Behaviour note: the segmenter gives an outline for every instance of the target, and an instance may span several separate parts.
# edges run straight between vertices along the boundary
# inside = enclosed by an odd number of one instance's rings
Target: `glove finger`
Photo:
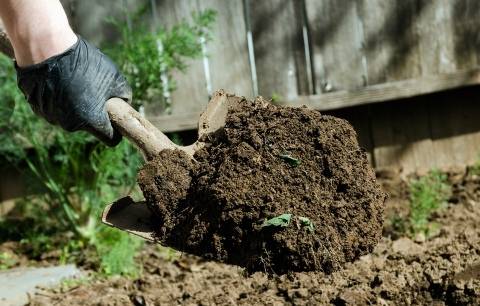
[[[96,122],[88,122],[81,128],[84,130],[92,134],[101,141],[108,146],[113,147],[119,144],[122,139],[122,135],[118,131],[114,129],[105,111],[101,116],[101,120],[93,120]]]

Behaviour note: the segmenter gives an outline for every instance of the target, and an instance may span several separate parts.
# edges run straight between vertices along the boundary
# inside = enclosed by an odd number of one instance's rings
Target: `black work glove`
[[[110,146],[114,146],[120,142],[122,136],[113,129],[105,108],[105,103],[109,98],[118,97],[127,101],[131,101],[132,91],[125,78],[118,70],[114,63],[98,49],[79,37],[77,43],[65,52],[50,58],[41,63],[26,67],[20,67],[16,65],[18,86],[25,95],[34,112],[46,119],[49,123],[59,125],[67,131],[86,130]]]

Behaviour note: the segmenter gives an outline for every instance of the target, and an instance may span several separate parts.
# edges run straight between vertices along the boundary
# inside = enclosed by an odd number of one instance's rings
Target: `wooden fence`
[[[161,115],[154,106],[147,109],[147,115],[162,131],[180,131],[196,128],[198,116],[212,91],[220,88],[249,97],[259,95],[280,97],[281,103],[295,106],[304,105],[348,118],[357,128],[360,140],[370,153],[371,161],[378,167],[392,166],[403,167],[406,172],[438,166],[471,162],[477,157],[480,127],[464,116],[475,118],[480,112],[477,106],[478,92],[472,89],[434,95],[427,94],[459,87],[474,85],[480,82],[479,56],[480,44],[480,1],[476,0],[159,0],[143,1],[123,0],[64,0],[64,4],[69,12],[72,24],[82,35],[97,43],[112,38],[112,31],[103,21],[107,17],[125,18],[124,9],[133,11],[141,5],[154,5],[160,23],[168,28],[183,19],[190,19],[192,12],[211,8],[217,11],[217,20],[213,29],[213,40],[205,46],[206,57],[191,62],[187,74],[175,74],[178,90],[171,93],[173,106],[171,115]]]
[[[161,115],[155,107],[147,108],[147,115],[163,132],[196,129],[198,115],[206,104],[211,91],[220,88],[249,97],[257,95],[281,97],[281,103],[295,106],[304,105],[347,119],[356,127],[361,145],[366,149],[373,165],[379,168],[389,167],[402,168],[405,172],[472,163],[477,160],[480,147],[480,87],[471,86],[480,83],[480,1],[476,0],[206,0],[158,0],[154,1],[114,0],[62,0],[73,26],[80,34],[97,44],[115,38],[115,33],[105,21],[106,17],[125,18],[125,9],[133,11],[141,5],[154,3],[159,22],[168,28],[182,19],[190,19],[192,11],[214,8],[218,14],[213,30],[214,39],[205,46],[206,57],[192,61],[186,74],[175,74],[179,89],[172,93],[172,115]],[[22,193],[21,182],[15,172],[8,170],[0,182],[0,200],[14,198]]]

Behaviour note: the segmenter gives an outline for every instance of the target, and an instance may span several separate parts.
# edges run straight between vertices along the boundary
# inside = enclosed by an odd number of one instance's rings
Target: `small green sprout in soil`
[[[298,217],[301,226],[304,227],[311,232],[315,231],[314,230],[314,225],[312,221],[309,218],[305,217]]]
[[[447,183],[447,175],[437,170],[432,170],[426,175],[417,179],[410,181],[409,186],[409,212],[407,216],[393,216],[390,221],[394,235],[407,233],[410,237],[419,239],[430,238],[440,231],[439,225],[432,221],[432,217],[435,212],[445,207],[451,194],[451,186]]]
[[[410,234],[414,237],[422,233],[426,237],[430,237],[436,228],[430,221],[432,214],[445,206],[451,194],[451,186],[447,184],[447,179],[446,175],[437,170],[433,170],[427,175],[411,182],[410,185],[410,212],[408,222],[409,224]]]
[[[291,220],[292,214],[283,214],[278,216],[264,221],[261,227],[275,226],[276,227],[286,227],[289,225]]]
[[[292,214],[283,214],[276,217],[274,217],[270,219],[266,219],[263,223],[261,227],[267,227],[271,226],[278,227],[288,227],[290,224],[292,218]],[[314,225],[312,221],[308,218],[306,217],[298,217],[299,223],[297,223],[297,227],[300,228],[306,228],[308,231],[313,232],[314,230]]]
[[[274,92],[273,94],[272,92],[271,99],[271,103],[274,104],[280,104],[281,101],[284,100],[282,96],[279,94]]]
[[[288,152],[285,152],[278,155],[282,160],[283,160],[293,167],[296,167],[300,165],[301,164],[301,160],[298,159],[291,156]]]

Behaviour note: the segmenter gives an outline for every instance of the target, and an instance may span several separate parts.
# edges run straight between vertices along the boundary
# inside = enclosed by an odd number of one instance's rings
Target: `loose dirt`
[[[173,258],[160,250],[157,245],[151,245],[138,257],[144,269],[142,277],[135,279],[118,278],[98,280],[89,284],[81,284],[69,288],[46,291],[32,298],[31,305],[440,305],[480,305],[480,176],[462,173],[449,174],[454,191],[447,208],[435,215],[433,220],[439,224],[441,229],[437,236],[422,242],[417,242],[405,237],[392,239],[392,235],[386,233],[372,253],[364,256],[354,263],[347,263],[343,270],[327,274],[322,272],[292,273],[273,277],[261,272],[246,277],[240,268],[208,261],[189,255],[179,255]],[[401,209],[403,214],[409,212],[405,203],[408,193],[405,188],[405,183],[395,176],[379,178],[385,189],[389,190],[391,195],[386,204],[386,222]]]
[[[148,205],[157,216],[157,237],[162,244],[209,259],[245,267],[248,272],[262,271],[272,274],[281,274],[291,271],[322,271],[330,273],[372,251],[381,236],[383,207],[385,196],[375,178],[364,151],[359,147],[355,131],[347,121],[304,108],[278,107],[258,97],[255,101],[242,100],[229,108],[225,128],[204,137],[205,147],[195,154],[195,162],[190,161],[185,153],[178,151],[165,151],[141,170],[138,179]]]

